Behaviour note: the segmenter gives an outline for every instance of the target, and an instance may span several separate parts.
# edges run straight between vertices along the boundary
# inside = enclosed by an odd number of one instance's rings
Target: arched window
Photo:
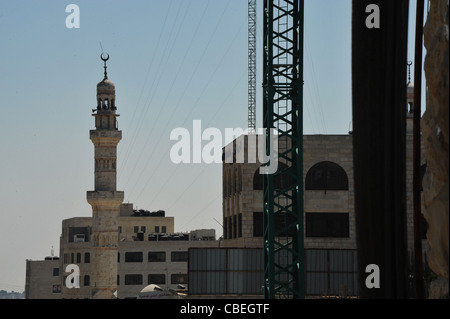
[[[338,165],[334,163],[330,162],[322,162],[313,166],[308,172],[306,176],[306,180],[305,185],[306,190],[348,190],[348,178],[346,172]]]
[[[85,252],[84,257],[84,262],[86,263],[90,263],[90,254],[89,252]]]

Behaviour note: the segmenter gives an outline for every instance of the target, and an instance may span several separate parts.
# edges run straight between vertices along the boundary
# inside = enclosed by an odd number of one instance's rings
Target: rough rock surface
[[[431,0],[431,4],[424,30],[424,42],[427,53],[424,66],[427,83],[426,110],[423,116],[421,126],[425,150],[427,166],[427,172],[424,178],[423,185],[424,215],[429,225],[427,237],[430,247],[428,258],[430,268],[438,275],[438,279],[432,282],[429,294],[429,298],[448,298],[449,266],[449,158],[449,25],[449,5],[448,0]]]

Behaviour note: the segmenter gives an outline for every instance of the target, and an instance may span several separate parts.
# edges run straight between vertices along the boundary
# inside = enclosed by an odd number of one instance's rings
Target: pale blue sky
[[[88,132],[95,126],[91,111],[95,106],[96,85],[103,77],[100,43],[109,55],[108,76],[115,83],[120,127],[124,134],[118,149],[118,189],[125,191],[125,202],[134,203],[135,207],[151,210],[166,210],[166,216],[175,216],[175,231],[186,231],[202,228],[216,228],[218,237],[222,235],[221,227],[214,219],[222,222],[221,165],[175,165],[170,162],[169,152],[173,143],[169,138],[172,128],[183,127],[192,130],[192,120],[202,120],[202,127],[234,128],[247,126],[247,0],[95,1],[10,1],[0,0],[0,143],[1,149],[0,172],[0,289],[23,291],[25,279],[25,259],[42,259],[49,254],[52,246],[58,256],[62,220],[77,216],[91,216],[91,208],[86,199],[86,191],[93,190],[94,151]],[[351,126],[351,0],[307,0],[305,10],[305,134],[347,134]],[[258,1],[258,66],[257,125],[261,126],[262,20],[262,2]],[[80,29],[67,29],[65,7],[72,2],[80,7]]]

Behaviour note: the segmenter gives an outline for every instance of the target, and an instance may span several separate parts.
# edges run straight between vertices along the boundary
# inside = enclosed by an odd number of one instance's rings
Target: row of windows
[[[152,252],[148,252],[147,259],[148,262],[166,262],[166,252]],[[188,251],[177,251],[175,252],[171,252],[171,262],[187,262],[188,258]],[[125,262],[143,262],[143,252],[125,252]],[[70,254],[64,254],[64,264],[75,263],[79,264],[83,262],[81,261],[82,253],[72,253]],[[90,263],[90,253],[86,252],[84,255],[84,263]],[[118,253],[118,262],[120,262],[120,253]]]
[[[124,285],[143,285],[143,274],[126,274],[124,281]],[[166,274],[148,274],[147,279],[147,284],[155,284],[159,285],[166,284]],[[171,284],[187,284],[187,274],[171,274],[170,279],[171,277]],[[84,275],[82,282],[83,286],[87,287],[90,286],[90,275]],[[120,285],[120,277],[121,276],[117,275],[117,285]],[[64,276],[63,281],[64,283],[67,277],[68,276]]]
[[[224,239],[240,238],[243,236],[242,233],[242,214],[237,214],[239,215],[228,216],[230,217],[224,217],[223,229]]]
[[[322,162],[313,166],[307,173],[305,181],[305,190],[348,190],[349,187],[347,173],[338,165],[331,162]],[[274,189],[285,189],[293,184],[293,179],[289,174],[289,169],[285,164],[279,163],[279,168],[274,177]],[[254,174],[253,183],[253,190],[263,190],[263,179],[264,175],[260,174],[258,168]]]
[[[141,274],[127,274],[125,276],[124,285],[144,285],[143,279],[145,277]],[[152,284],[161,285],[166,284],[166,274],[148,274],[147,279],[147,284]],[[187,274],[170,274],[170,284],[187,284]],[[119,278],[118,283],[119,285]]]
[[[337,238],[349,238],[349,213],[306,213],[305,216],[306,217],[305,222],[306,226],[305,235],[306,237],[315,238],[313,237],[322,238],[332,237]],[[255,212],[253,215],[253,237],[263,237],[263,213],[259,212]],[[292,215],[284,214],[278,214],[275,217],[275,232],[277,232],[294,222]],[[283,234],[288,236],[291,234]]]
[[[64,256],[64,263],[67,264],[72,263],[70,264],[76,263],[78,264],[83,262],[86,263],[90,263],[90,254],[89,252],[85,252],[84,255],[84,259],[82,262],[82,254],[80,253],[69,253],[71,254],[65,253]]]
[[[242,191],[242,177],[241,170],[239,169],[235,169],[227,172],[223,178],[223,189],[224,197],[230,196],[236,193],[238,193]]]
[[[347,238],[350,236],[349,231],[349,213],[305,213],[305,222],[306,226],[305,233],[306,237],[315,238],[313,237],[322,238],[332,237],[337,238]],[[242,237],[242,214],[236,215],[224,218],[224,239],[232,239]],[[283,229],[295,222],[294,218],[292,215],[284,213],[278,213],[275,217],[275,232],[282,236],[292,236],[291,233],[282,232]],[[253,212],[253,237],[263,237],[263,212]]]
[[[166,233],[167,231],[167,227],[165,226],[154,226],[154,230],[153,233]],[[146,226],[134,226],[133,229],[134,233],[140,233],[138,232],[146,233],[146,229],[147,230]],[[122,226],[119,226],[119,233],[122,233]]]
[[[147,253],[147,262],[166,262],[166,252],[162,251],[159,252],[151,251]],[[188,262],[188,251],[177,251],[175,252],[171,252],[171,262]],[[125,252],[125,262],[143,262],[143,256],[144,256],[143,252]],[[120,252],[118,255],[118,262],[120,262]]]

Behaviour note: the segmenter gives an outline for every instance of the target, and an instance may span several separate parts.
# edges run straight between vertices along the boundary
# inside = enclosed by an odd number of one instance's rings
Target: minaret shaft
[[[119,210],[124,198],[124,192],[116,190],[117,162],[117,146],[123,136],[117,126],[115,100],[115,86],[106,76],[97,86],[97,108],[95,116],[95,130],[90,130],[90,138],[94,146],[95,171],[94,176],[94,191],[87,191],[87,201],[92,207],[92,238],[93,244],[91,266],[91,285],[92,299],[112,299],[117,288],[118,233],[118,221]]]

